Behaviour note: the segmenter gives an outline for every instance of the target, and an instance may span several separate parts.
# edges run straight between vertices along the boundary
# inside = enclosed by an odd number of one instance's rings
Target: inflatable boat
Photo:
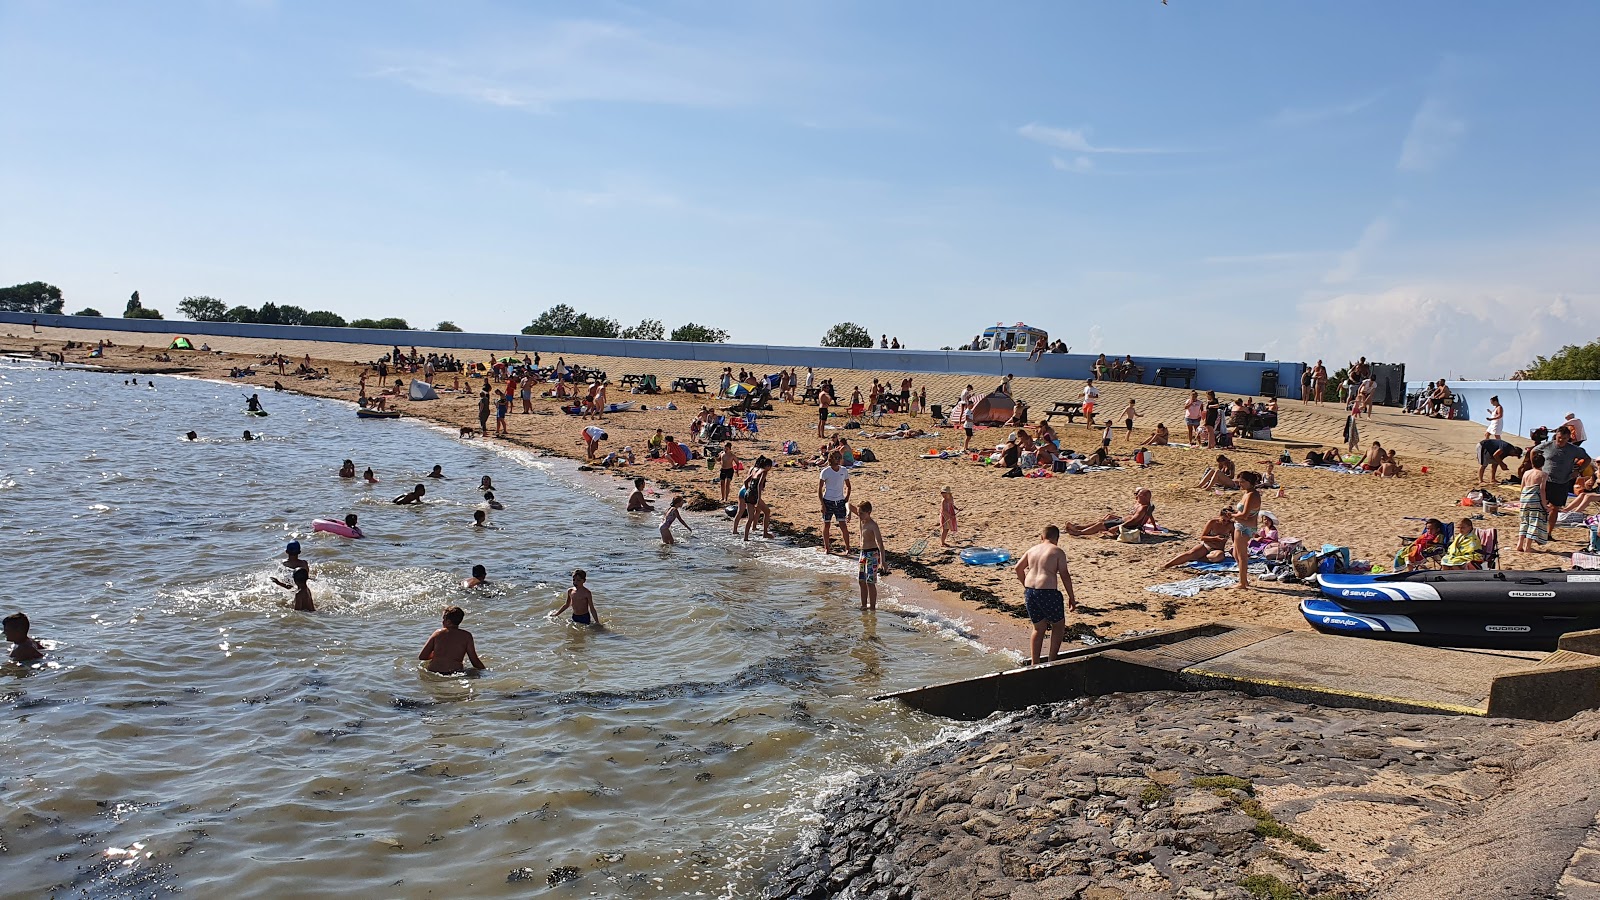
[[[400,411],[396,410],[386,410],[362,408],[356,411],[356,415],[360,418],[377,419],[393,419],[401,417]]]
[[[1561,634],[1600,627],[1600,572],[1465,570],[1407,572],[1381,575],[1317,575],[1321,596],[1301,601],[1300,611],[1310,625],[1320,632],[1450,647],[1554,650]]]

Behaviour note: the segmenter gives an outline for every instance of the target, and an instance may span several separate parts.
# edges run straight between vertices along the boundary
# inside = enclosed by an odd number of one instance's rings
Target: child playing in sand
[[[634,490],[630,495],[627,503],[626,512],[644,512],[653,511],[653,506],[645,497],[644,490],[646,479],[642,477],[635,477],[634,482]]]
[[[292,573],[292,584],[283,582],[275,577],[270,578],[274,583],[283,588],[295,592],[291,607],[298,611],[316,611],[308,585],[308,568],[295,568]]]
[[[428,671],[440,674],[454,674],[463,671],[463,659],[469,660],[475,670],[485,670],[485,666],[476,654],[474,641],[470,632],[460,628],[465,613],[460,607],[452,606],[443,611],[442,626],[431,635],[420,652],[418,659],[426,662]]]
[[[940,518],[940,528],[941,546],[949,548],[948,537],[957,531],[957,508],[953,499],[953,493],[951,488],[947,486],[941,490]]]
[[[681,510],[684,501],[681,496],[676,496],[672,499],[670,507],[659,527],[659,533],[664,544],[670,545],[675,543],[671,531],[671,526],[676,522],[681,524],[692,533],[692,529],[683,518]]]
[[[575,569],[572,575],[572,587],[567,591],[564,605],[553,614],[557,616],[571,608],[571,620],[574,624],[599,626],[598,612],[593,600],[592,593],[586,586],[586,571],[582,569]]]
[[[9,655],[11,660],[19,662],[28,662],[44,658],[44,647],[29,636],[31,622],[24,613],[18,612],[3,618],[3,631],[5,640],[12,643],[13,647]]]

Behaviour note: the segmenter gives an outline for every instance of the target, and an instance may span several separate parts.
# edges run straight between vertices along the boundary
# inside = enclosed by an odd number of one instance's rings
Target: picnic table
[[[820,387],[813,386],[805,389],[802,396],[802,401],[806,403],[812,403],[816,401],[820,394]]]
[[[1083,409],[1083,403],[1076,401],[1056,401],[1052,410],[1045,417],[1047,422],[1055,415],[1060,414],[1066,416],[1070,424],[1075,422],[1076,417],[1085,415]]]
[[[672,382],[672,389],[675,393],[680,390],[695,394],[707,393],[707,389],[704,379],[691,376],[680,376]]]

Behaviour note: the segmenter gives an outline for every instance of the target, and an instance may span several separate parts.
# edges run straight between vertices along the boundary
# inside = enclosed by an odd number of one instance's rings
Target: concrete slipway
[[[1043,703],[1118,692],[1154,690],[1232,690],[1329,706],[1408,712],[1485,716],[1557,721],[1600,705],[1600,631],[1568,633],[1554,653],[1445,649],[1222,622],[1212,622],[1064,652],[1053,662],[884,695],[874,699],[899,701],[917,709],[953,719],[974,720]]]

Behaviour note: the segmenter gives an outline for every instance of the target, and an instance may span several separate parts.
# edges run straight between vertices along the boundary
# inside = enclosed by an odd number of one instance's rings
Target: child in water
[[[490,528],[487,518],[487,511],[480,509],[473,511],[473,521],[474,527],[483,528]]]
[[[472,567],[471,573],[471,577],[463,582],[463,587],[469,589],[478,587],[487,584],[489,580],[487,576],[486,567],[480,563]]]
[[[352,530],[352,537],[359,538],[363,538],[364,534],[357,524],[358,520],[358,515],[353,514],[347,514],[344,518],[345,525]]]
[[[392,503],[399,505],[408,505],[421,503],[423,497],[426,493],[426,487],[421,484],[417,484],[412,490],[395,498]]]
[[[367,467],[364,472],[363,479],[370,484],[374,484],[378,482],[378,478],[375,475],[371,467]]]
[[[483,498],[488,508],[494,510],[503,510],[504,506],[495,499],[492,491],[485,491]]]
[[[420,652],[418,659],[427,662],[427,670],[440,674],[454,674],[463,671],[463,660],[469,660],[475,670],[485,670],[485,666],[476,654],[474,641],[471,633],[459,627],[464,618],[464,612],[460,607],[452,606],[443,611],[441,627],[431,635]]]
[[[634,490],[630,495],[627,503],[626,512],[653,511],[653,505],[645,498],[644,489],[647,479],[637,476],[634,480]]]
[[[45,651],[40,643],[29,636],[31,622],[25,614],[19,612],[3,618],[4,639],[14,645],[10,653],[10,659],[19,662],[28,662],[42,659]]]
[[[442,471],[442,466],[437,464],[436,463],[426,477],[436,479],[442,479],[446,477]]]
[[[283,588],[294,592],[292,608],[298,611],[316,611],[308,585],[308,568],[295,568],[292,573],[292,584],[283,582],[275,577],[271,578],[274,583]]]
[[[671,505],[659,528],[659,533],[664,544],[671,545],[675,543],[671,531],[671,526],[676,522],[681,524],[692,533],[693,529],[689,526],[683,518],[681,510],[684,501],[681,496],[676,496],[671,500]]]
[[[572,587],[567,591],[564,605],[553,614],[558,616],[570,608],[572,612],[571,619],[574,624],[599,626],[598,612],[593,600],[591,591],[585,586],[586,578],[586,571],[582,569],[575,569],[572,575]]]

